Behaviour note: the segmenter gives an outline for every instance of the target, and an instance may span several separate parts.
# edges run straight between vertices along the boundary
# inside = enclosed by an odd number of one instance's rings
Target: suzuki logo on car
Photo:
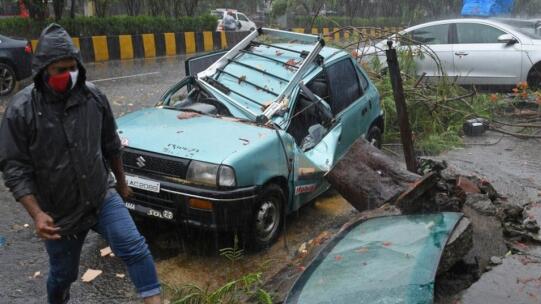
[[[136,159],[136,163],[139,168],[143,168],[146,164],[146,160],[141,156],[140,156]]]

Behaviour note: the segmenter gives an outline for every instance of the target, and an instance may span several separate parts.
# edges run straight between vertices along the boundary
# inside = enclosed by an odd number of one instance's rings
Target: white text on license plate
[[[160,183],[155,181],[150,180],[141,178],[136,176],[126,175],[126,180],[128,184],[128,186],[135,188],[152,192],[159,193],[160,191]]]

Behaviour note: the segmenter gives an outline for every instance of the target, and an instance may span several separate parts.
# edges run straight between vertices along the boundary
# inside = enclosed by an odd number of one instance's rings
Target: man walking
[[[33,62],[33,84],[20,92],[14,97],[7,109],[0,127],[0,169],[3,173],[6,185],[11,191],[16,200],[24,206],[34,221],[37,234],[44,240],[49,259],[50,268],[47,283],[48,303],[68,303],[70,285],[77,279],[81,247],[90,228],[100,234],[109,244],[116,256],[123,260],[140,297],[147,303],[160,303],[160,287],[154,263],[144,238],[138,231],[124,205],[122,197],[127,198],[132,192],[126,183],[121,160],[121,144],[117,133],[115,120],[106,97],[90,83],[86,83],[86,75],[79,50],[75,48],[71,38],[63,28],[56,24],[51,24],[42,32]],[[114,180],[111,171],[116,178],[116,190]]]

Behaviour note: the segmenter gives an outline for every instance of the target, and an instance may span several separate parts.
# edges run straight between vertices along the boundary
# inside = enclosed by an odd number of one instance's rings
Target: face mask
[[[78,75],[78,71],[74,71],[72,72],[66,71],[66,72],[52,76],[48,76],[48,83],[51,88],[58,93],[64,93],[69,90],[67,89],[73,89],[75,86],[77,82]],[[71,87],[69,87],[70,79],[71,81]]]

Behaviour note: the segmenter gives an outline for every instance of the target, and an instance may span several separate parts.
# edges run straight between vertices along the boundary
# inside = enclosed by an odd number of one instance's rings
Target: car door
[[[351,58],[347,57],[332,64],[326,68],[330,91],[330,101],[329,103],[336,121],[340,122],[342,126],[342,132],[338,144],[336,154],[338,158],[341,157],[354,141],[367,132],[370,122],[368,120],[370,104],[378,101],[371,99],[373,95],[365,95],[359,80],[360,76],[354,62]]]
[[[250,31],[251,27],[251,23],[247,17],[247,16],[241,13],[238,13],[237,16],[239,23],[240,21],[241,26],[240,31]]]
[[[418,75],[426,74],[426,77],[440,77],[444,74],[450,76],[455,76],[455,71],[453,53],[453,47],[450,43],[450,24],[437,24],[415,29],[406,33],[400,44],[402,49],[412,48],[416,55],[415,59],[417,72]]]
[[[520,81],[522,72],[522,46],[520,42],[511,45],[498,41],[498,37],[507,33],[501,29],[495,27],[491,25],[471,22],[456,23],[456,44],[453,45],[455,68],[458,76],[457,81],[460,84],[493,85],[514,85]]]

